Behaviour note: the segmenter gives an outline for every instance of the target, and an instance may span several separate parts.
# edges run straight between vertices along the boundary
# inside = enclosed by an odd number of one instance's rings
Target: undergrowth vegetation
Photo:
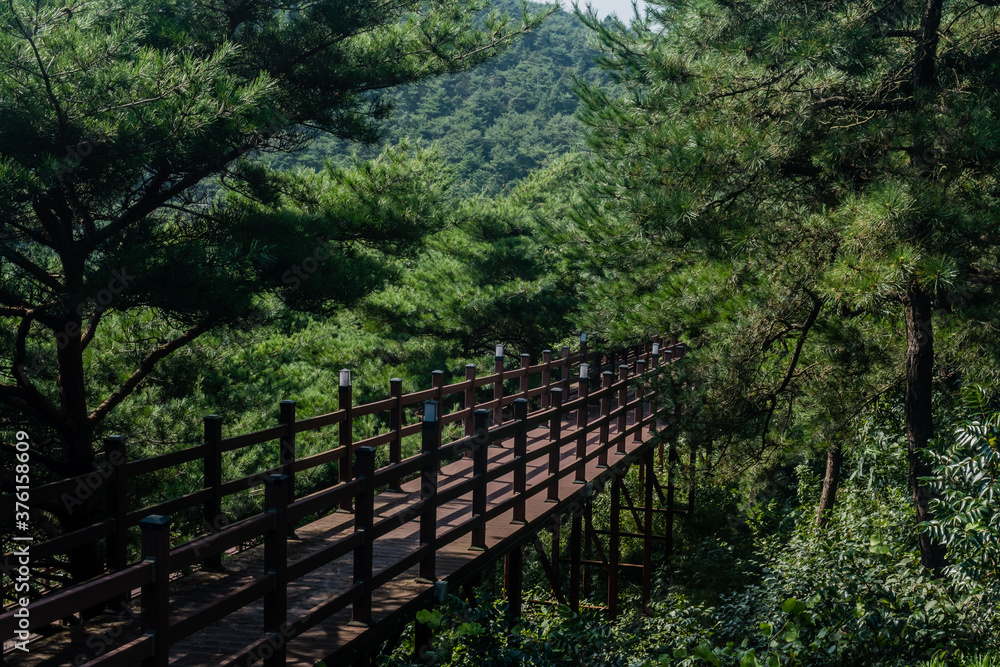
[[[980,410],[955,419],[951,433],[938,439],[934,482],[938,519],[929,526],[915,526],[906,480],[905,440],[869,422],[854,457],[847,461],[836,505],[821,528],[814,523],[820,483],[816,461],[802,460],[789,475],[771,475],[771,487],[754,504],[739,503],[746,490],[706,484],[699,486],[695,515],[676,520],[677,555],[660,569],[649,615],[640,614],[637,589],[623,592],[625,614],[612,624],[600,611],[573,612],[561,605],[527,607],[523,617],[510,621],[499,583],[483,585],[472,603],[453,596],[444,605],[421,612],[417,621],[432,628],[434,641],[421,652],[405,641],[383,665],[433,664],[444,665],[618,665],[634,667],[710,665],[769,666],[897,665],[989,667],[1000,663],[1000,580],[998,576],[997,437],[1000,415]],[[921,566],[917,545],[918,530],[931,530],[950,547],[949,565],[937,575]],[[526,569],[539,598],[548,585],[530,564]]]

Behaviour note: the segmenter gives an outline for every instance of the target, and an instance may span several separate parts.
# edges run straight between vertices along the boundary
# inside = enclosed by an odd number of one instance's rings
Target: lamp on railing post
[[[660,347],[659,343],[655,342],[652,345],[651,360],[652,364],[652,368],[657,368],[660,364]]]
[[[422,425],[422,454],[425,458],[422,474],[422,482],[420,492],[421,500],[424,504],[420,515],[419,536],[421,548],[425,548],[426,552],[419,564],[418,582],[431,583],[436,580],[435,570],[436,566],[435,554],[436,528],[436,499],[438,483],[438,465],[440,436],[439,405],[437,401],[429,400],[424,402],[424,411]]]
[[[503,386],[504,352],[504,348],[502,344],[496,345],[495,362],[495,368],[494,372],[498,376],[494,384],[494,400],[498,402],[494,410],[493,423],[496,427],[502,424],[502,409],[503,411],[502,400],[504,391]]]
[[[581,361],[585,361],[588,349],[588,344],[587,342],[588,336],[586,332],[582,332],[580,335],[580,353]]]
[[[586,399],[589,395],[589,364],[581,363],[579,369],[578,396],[582,401],[577,413],[577,428],[579,432],[577,443],[576,457],[578,461],[586,457],[586,446],[587,434],[585,430],[588,420],[589,404]],[[575,476],[574,483],[586,483],[586,473],[585,466],[579,466]]]
[[[339,371],[339,384],[338,405],[339,409],[344,411],[344,418],[339,427],[339,446],[344,452],[340,460],[339,471],[339,483],[350,482],[353,478],[353,451],[352,447],[353,441],[352,392],[351,371],[345,368]],[[341,504],[340,509],[344,511],[351,511],[352,505],[350,498],[345,498]]]

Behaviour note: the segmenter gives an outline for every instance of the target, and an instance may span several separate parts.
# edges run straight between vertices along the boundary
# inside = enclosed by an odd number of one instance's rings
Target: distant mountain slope
[[[480,194],[497,195],[531,172],[566,153],[582,147],[581,127],[573,115],[579,103],[573,92],[573,75],[592,82],[602,76],[593,63],[596,52],[588,46],[589,31],[570,12],[560,11],[548,18],[540,29],[520,38],[507,52],[470,72],[447,76],[388,93],[395,106],[393,116],[386,124],[385,142],[394,143],[405,137],[437,142],[456,179],[454,194],[465,197]],[[329,137],[321,137],[304,154],[274,157],[275,166],[288,167],[298,165],[319,169],[327,158],[341,165],[354,150],[364,157],[374,157],[382,147],[355,147]],[[518,3],[501,0],[494,3],[496,9],[518,15]],[[545,6],[529,3],[531,12],[542,11]]]

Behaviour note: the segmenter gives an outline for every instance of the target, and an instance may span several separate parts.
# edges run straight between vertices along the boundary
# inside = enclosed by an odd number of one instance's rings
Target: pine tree
[[[929,518],[928,463],[919,453],[933,437],[932,404],[936,342],[934,328],[994,317],[981,309],[991,302],[996,274],[997,164],[1000,142],[997,126],[1000,9],[992,2],[925,0],[802,2],[798,0],[675,1],[651,1],[646,19],[606,24],[585,17],[604,50],[603,64],[626,91],[616,99],[596,87],[581,86],[591,144],[601,160],[601,202],[628,224],[631,245],[643,248],[653,279],[676,286],[683,280],[703,298],[684,296],[689,307],[671,312],[689,333],[710,331],[717,338],[704,351],[723,371],[746,377],[750,390],[780,359],[785,370],[766,392],[730,399],[747,410],[729,410],[729,419],[750,421],[743,436],[767,437],[779,398],[790,412],[807,387],[822,401],[836,401],[842,375],[886,368],[879,364],[845,365],[828,353],[841,332],[860,322],[868,332],[868,342],[896,356],[895,376],[904,388],[910,479],[918,522]],[[944,551],[925,534],[920,539],[923,564],[935,569],[943,565]],[[885,378],[870,377],[862,394],[877,395]],[[810,364],[819,362],[837,376],[831,381]],[[733,359],[719,352],[743,350]],[[754,312],[755,329],[744,321]]]
[[[464,70],[502,51],[516,35],[537,25],[541,16],[483,15],[486,0],[459,0],[289,3],[270,0],[9,0],[0,11],[0,119],[0,315],[5,321],[0,402],[5,408],[4,421],[55,442],[34,452],[38,478],[88,474],[95,461],[94,441],[106,416],[145,380],[161,360],[214,327],[255,326],[279,301],[296,308],[348,303],[380,284],[380,254],[411,248],[431,227],[421,216],[440,192],[406,164],[314,177],[287,177],[259,166],[262,153],[298,150],[322,133],[360,142],[375,141],[392,107],[380,91],[434,75]],[[68,564],[74,579],[85,579],[100,570],[95,546],[76,548]],[[72,509],[52,506],[64,532],[80,528],[92,521],[90,501]]]

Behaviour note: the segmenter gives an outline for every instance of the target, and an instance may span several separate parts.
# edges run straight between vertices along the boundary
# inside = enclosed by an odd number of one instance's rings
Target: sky
[[[621,18],[625,19],[632,16],[633,13],[631,0],[589,0],[590,4],[597,10],[601,18],[610,13],[617,13]],[[572,11],[572,0],[562,0],[561,4],[565,10]],[[588,0],[579,0],[580,7],[585,7]],[[640,1],[640,12],[642,9],[642,2]]]

